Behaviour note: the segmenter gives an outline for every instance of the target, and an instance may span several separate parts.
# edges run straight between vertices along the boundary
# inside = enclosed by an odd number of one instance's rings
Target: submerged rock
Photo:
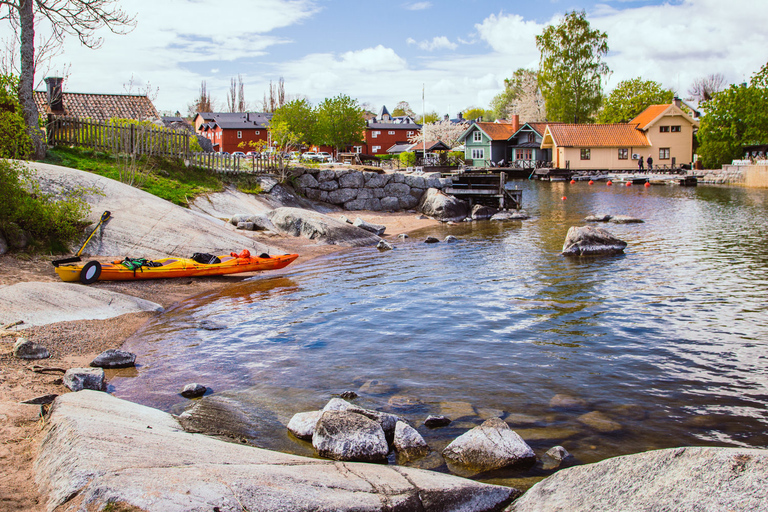
[[[425,243],[430,244],[439,243],[439,239],[436,239],[438,238],[432,236],[428,236],[424,241]]]
[[[197,383],[191,383],[184,386],[184,387],[180,393],[182,397],[189,398],[198,398],[203,396],[207,391],[207,387],[201,384]]]
[[[459,437],[448,445],[442,452],[444,457],[451,462],[481,472],[488,471],[521,464],[531,464],[535,462],[535,454],[529,445],[502,420],[498,418],[487,420],[481,425],[472,429]]]
[[[617,431],[622,429],[622,425],[619,423],[613,420],[603,413],[598,411],[594,411],[589,413],[582,415],[577,418],[580,422],[600,432],[607,433]]]
[[[558,445],[547,451],[542,458],[542,467],[546,470],[551,470],[559,468],[564,464],[573,461],[573,456],[563,447]]]
[[[135,366],[136,354],[126,351],[115,349],[108,349],[97,356],[90,364],[91,367],[110,368],[126,368]]]
[[[645,222],[641,219],[625,215],[618,215],[610,218],[609,222],[618,224],[639,223]]]
[[[388,242],[385,240],[380,240],[376,247],[380,250],[383,251],[389,250],[393,250],[393,246]]]
[[[451,419],[441,415],[430,415],[424,420],[424,425],[430,428],[437,428],[449,425],[451,423]]]
[[[569,228],[562,250],[562,254],[568,256],[581,256],[604,255],[622,253],[626,247],[627,243],[617,238],[609,232],[602,229],[589,226],[579,227],[573,227]]]
[[[595,215],[590,215],[584,218],[585,222],[607,222],[611,220],[612,216],[607,214],[593,214]]]

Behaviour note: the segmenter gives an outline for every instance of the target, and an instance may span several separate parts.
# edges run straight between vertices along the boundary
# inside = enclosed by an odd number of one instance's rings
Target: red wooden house
[[[269,142],[269,122],[272,117],[272,113],[223,113],[201,112],[196,114],[194,121],[195,130],[197,134],[207,137],[211,141],[216,152],[223,152],[232,153],[236,151],[249,152],[248,142],[256,143],[263,140],[266,148]],[[245,147],[240,146],[245,142]]]
[[[417,134],[421,127],[421,125],[415,123],[411,117],[407,116],[391,116],[385,105],[381,110],[379,116],[373,118],[368,120],[365,132],[365,141],[363,146],[354,147],[355,152],[373,155],[386,155],[388,149],[397,144],[409,143],[409,139]]]

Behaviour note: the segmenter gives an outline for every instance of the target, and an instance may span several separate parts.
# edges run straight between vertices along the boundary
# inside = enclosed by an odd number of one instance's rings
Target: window
[[[671,126],[671,132],[681,132],[681,126],[677,125],[678,126]]]
[[[580,151],[580,159],[583,160],[590,160],[591,155],[591,151],[590,148],[582,148]]]
[[[475,131],[473,134],[473,142],[482,142],[482,133],[479,131]]]
[[[362,153],[362,146],[354,146],[353,148],[353,152],[356,153]]]
[[[670,148],[660,148],[659,151],[659,159],[662,160],[669,160],[670,158]]]
[[[397,133],[394,131],[388,131],[388,135],[394,135]]]
[[[529,133],[528,136],[528,142],[531,143],[535,143],[535,134],[531,133]]]
[[[659,129],[660,132],[665,133],[663,132],[668,132],[670,131],[670,127],[668,126],[660,126]]]
[[[377,153],[381,148],[381,146],[373,146],[372,148],[372,152],[375,153]]]
[[[377,138],[378,136],[381,132],[379,131],[373,131],[372,134],[372,138]]]
[[[532,160],[532,149],[524,149],[519,151],[519,158],[523,160]]]
[[[628,158],[628,149],[626,148],[619,148],[618,151],[618,159],[621,160],[627,160]]]
[[[258,130],[256,130],[255,133],[255,135],[260,135],[260,131]]]
[[[407,137],[409,138],[413,136],[414,134],[414,132],[412,131],[407,131]]]
[[[240,139],[242,138],[242,131],[237,131],[237,138]]]
[[[484,149],[480,148],[481,149],[472,149],[471,153],[472,159],[484,159]],[[477,133],[479,132],[474,132]]]

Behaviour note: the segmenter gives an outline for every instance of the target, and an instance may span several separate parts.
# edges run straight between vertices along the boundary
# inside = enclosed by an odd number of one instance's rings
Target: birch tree
[[[127,33],[135,26],[135,18],[124,11],[118,5],[118,0],[0,0],[0,19],[11,24],[18,33],[20,62],[20,73],[18,93],[28,133],[33,142],[33,156],[38,159],[45,157],[45,149],[38,124],[39,114],[34,100],[35,52],[35,35],[36,19],[43,19],[50,23],[54,40],[61,44],[66,35],[76,36],[81,44],[89,48],[95,49],[100,47],[103,41],[94,34],[99,29],[105,27],[114,33],[120,34]]]
[[[440,120],[440,121],[424,124],[421,130],[408,140],[412,143],[421,143],[425,142],[425,136],[428,142],[441,141],[450,147],[457,145],[457,142],[462,133],[466,130],[468,125],[452,123],[450,120]]]

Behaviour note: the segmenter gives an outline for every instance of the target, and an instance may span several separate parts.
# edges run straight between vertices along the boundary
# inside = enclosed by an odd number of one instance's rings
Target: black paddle
[[[80,256],[88,243],[95,233],[99,228],[103,222],[110,218],[112,212],[105,211],[102,215],[97,225],[87,238],[79,250],[74,257],[57,260],[52,261],[53,266],[57,267],[62,264],[73,263],[82,261]]]

